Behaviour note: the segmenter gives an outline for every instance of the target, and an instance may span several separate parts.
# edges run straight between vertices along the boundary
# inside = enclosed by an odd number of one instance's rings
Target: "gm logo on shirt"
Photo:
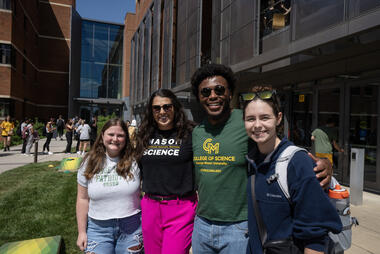
[[[207,153],[211,154],[213,152],[216,154],[220,153],[219,152],[219,143],[213,144],[212,145],[212,140],[213,139],[209,138],[205,140],[203,144],[203,148]]]

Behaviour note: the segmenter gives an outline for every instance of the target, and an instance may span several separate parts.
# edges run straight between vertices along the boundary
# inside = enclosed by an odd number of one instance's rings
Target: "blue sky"
[[[105,21],[124,24],[124,20],[126,12],[135,12],[135,0],[76,0],[76,11],[80,14],[82,18],[94,19],[96,20]]]

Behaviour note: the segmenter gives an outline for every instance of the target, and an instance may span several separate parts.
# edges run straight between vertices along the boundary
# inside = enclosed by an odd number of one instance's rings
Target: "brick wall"
[[[12,14],[8,12],[5,12],[1,11],[0,14],[0,40],[6,41],[10,41],[11,39],[12,18]]]
[[[51,115],[61,114],[67,115],[69,72],[71,25],[71,5],[75,5],[75,0],[20,1],[16,0],[12,2],[15,4],[16,12],[0,12],[0,40],[10,41],[16,49],[16,64],[15,68],[5,67],[0,67],[0,95],[6,95],[12,98],[16,117],[20,119],[25,116],[33,117],[46,118]],[[26,70],[24,74],[23,69],[24,65]]]

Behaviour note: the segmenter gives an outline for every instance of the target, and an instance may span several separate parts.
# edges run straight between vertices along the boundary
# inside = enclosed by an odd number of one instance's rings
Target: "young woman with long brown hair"
[[[89,153],[88,152],[84,158],[78,173],[78,186],[76,210],[78,229],[78,234],[77,245],[82,251],[94,253],[138,253],[142,252],[141,220],[140,207],[140,171],[133,159],[132,148],[128,135],[127,127],[123,121],[119,119],[112,119],[106,122]]]

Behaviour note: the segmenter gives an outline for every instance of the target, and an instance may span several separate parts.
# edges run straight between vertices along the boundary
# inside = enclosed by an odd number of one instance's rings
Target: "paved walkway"
[[[380,253],[380,195],[364,192],[363,195],[363,205],[359,206],[351,206],[351,212],[359,221],[360,225],[356,227],[353,227],[352,247],[344,253],[349,254],[369,254]],[[21,150],[21,145],[13,147],[11,147],[11,151],[5,152],[0,151],[0,174],[4,172],[33,162],[35,157],[31,156],[25,156],[20,154]],[[52,139],[50,146],[50,150],[55,154],[49,155],[42,154],[42,148],[45,141],[44,139],[39,141],[38,148],[39,153],[38,156],[38,162],[51,161],[59,161],[67,157],[79,156],[75,154],[68,155],[63,152],[66,146],[66,142],[64,139],[63,141]],[[73,146],[76,146],[76,141],[73,141]],[[31,150],[34,151],[34,146]]]
[[[19,146],[14,146],[10,148],[11,151],[4,152],[0,149],[0,174],[6,171],[34,162],[34,156],[27,156],[21,154],[22,145],[17,145]],[[67,144],[66,140],[62,140],[56,139],[58,140],[52,139],[50,145],[50,151],[54,153],[51,155],[43,154],[42,152],[43,144],[45,143],[46,139],[39,140],[38,145],[38,153],[37,162],[54,161],[60,161],[64,158],[69,157],[75,157],[79,155],[75,154],[66,154],[64,153]],[[34,153],[35,149],[35,143],[31,149],[31,153]],[[72,147],[76,147],[76,141],[73,141]]]

